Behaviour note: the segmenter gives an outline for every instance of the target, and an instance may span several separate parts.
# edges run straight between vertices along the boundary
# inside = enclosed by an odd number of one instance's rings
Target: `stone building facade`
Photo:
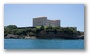
[[[60,20],[48,20],[47,17],[35,17],[37,18],[33,18],[33,24],[34,28],[36,26],[43,26],[41,25],[46,26],[60,26]]]

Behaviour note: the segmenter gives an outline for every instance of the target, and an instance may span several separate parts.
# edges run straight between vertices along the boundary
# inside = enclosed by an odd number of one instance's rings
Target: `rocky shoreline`
[[[23,36],[23,38],[19,38],[19,36],[18,35],[8,34],[7,37],[6,35],[4,39],[84,39],[84,36],[76,36],[78,37],[74,36],[70,36],[62,37],[64,36],[55,37],[51,38],[49,37],[45,38],[47,37],[43,38],[45,37],[41,38],[42,37],[36,38],[36,36]],[[51,37],[52,37],[52,36],[51,35]]]

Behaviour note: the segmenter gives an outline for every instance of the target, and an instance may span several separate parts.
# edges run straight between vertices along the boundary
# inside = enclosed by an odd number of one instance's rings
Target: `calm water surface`
[[[53,40],[48,39],[50,40],[42,39],[4,39],[4,49],[84,49],[84,40],[57,40],[51,39]]]

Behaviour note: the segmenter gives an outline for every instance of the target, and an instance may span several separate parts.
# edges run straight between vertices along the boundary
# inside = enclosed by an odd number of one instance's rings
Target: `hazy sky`
[[[34,17],[44,16],[48,17],[48,19],[52,20],[56,20],[57,19],[61,20],[61,26],[64,27],[68,27],[66,26],[73,27],[78,27],[76,28],[80,31],[84,31],[84,5],[82,4],[5,4],[4,7],[4,26],[11,25],[17,25],[18,27],[33,26],[33,25],[32,21]]]

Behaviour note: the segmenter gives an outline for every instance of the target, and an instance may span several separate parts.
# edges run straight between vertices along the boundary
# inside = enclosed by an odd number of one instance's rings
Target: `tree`
[[[53,29],[52,26],[48,26],[46,29],[46,30],[51,31]]]
[[[21,34],[26,35],[26,31],[23,29],[17,29],[16,34],[19,35],[23,35]]]
[[[42,25],[40,28],[41,31],[44,30],[44,26]]]
[[[77,31],[77,35],[81,35],[81,32],[79,31]]]
[[[5,28],[12,30],[12,29],[16,29],[18,27],[15,25],[9,25]]]
[[[76,35],[76,31],[72,28],[68,27],[64,28],[63,27],[63,32],[69,35],[71,35],[75,36]]]
[[[36,36],[39,32],[40,34],[40,29],[36,29]]]
[[[60,26],[55,26],[57,27],[53,27],[56,29],[60,29]]]

